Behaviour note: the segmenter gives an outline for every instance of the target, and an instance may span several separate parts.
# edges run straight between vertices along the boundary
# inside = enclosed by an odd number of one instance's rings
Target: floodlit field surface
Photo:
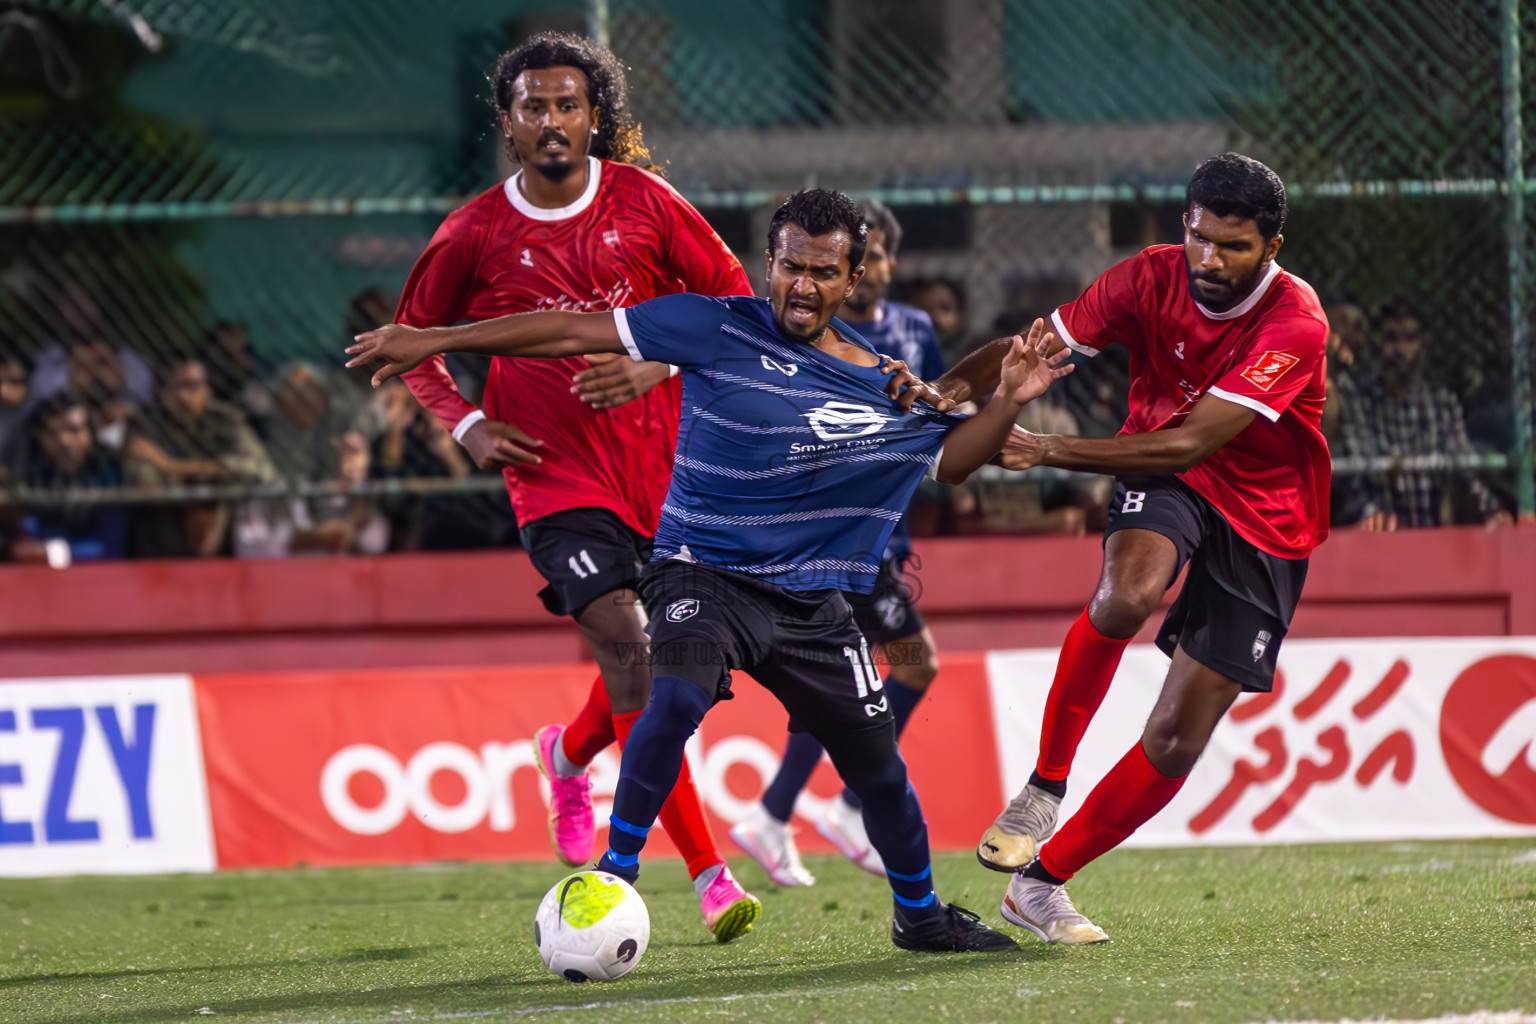
[[[642,886],[654,921],[650,949],[638,970],[619,983],[572,985],[547,974],[531,941],[537,899],[564,873],[554,863],[320,870],[168,877],[0,881],[0,1020],[20,1022],[303,1021],[720,1021],[1085,1022],[1424,1019],[1456,1014],[1484,1021],[1536,1021],[1536,851],[1529,840],[1245,849],[1116,852],[1072,886],[1079,905],[1114,936],[1110,945],[1064,950],[1023,937],[1018,954],[939,956],[902,953],[888,943],[889,901],[884,884],[839,860],[809,858],[819,882],[813,889],[773,890],[754,864],[735,862],[743,881],[765,898],[765,914],[751,936],[718,948],[704,929],[680,864],[649,864]],[[950,854],[935,864],[941,893],[996,924],[1004,877],[981,869],[968,855]]]

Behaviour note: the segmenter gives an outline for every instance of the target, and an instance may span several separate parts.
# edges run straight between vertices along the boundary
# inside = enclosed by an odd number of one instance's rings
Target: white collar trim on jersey
[[[540,221],[555,221],[564,220],[579,214],[589,207],[596,195],[601,178],[601,163],[596,157],[588,156],[588,182],[585,189],[575,202],[562,208],[550,209],[537,207],[530,203],[520,190],[519,181],[523,172],[519,172],[506,180],[504,184],[504,191],[509,201],[518,212],[532,219]]]
[[[1201,313],[1209,318],[1217,320],[1228,320],[1244,315],[1253,309],[1262,299],[1273,282],[1278,276],[1281,270],[1277,262],[1272,260],[1262,279],[1251,294],[1240,303],[1227,311],[1221,312],[1210,311],[1196,300],[1195,304]]]

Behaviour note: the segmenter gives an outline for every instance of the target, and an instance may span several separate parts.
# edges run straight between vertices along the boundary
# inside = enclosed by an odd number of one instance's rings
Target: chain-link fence
[[[1367,517],[1414,493],[1415,523],[1532,510],[1525,130],[1533,96],[1519,65],[1536,54],[1536,7],[1513,0],[1303,0],[1285,5],[1204,0],[784,0],[613,0],[589,3],[239,0],[0,0],[0,443],[7,453],[6,542],[68,528],[102,536],[105,553],[178,554],[511,543],[515,535],[500,479],[475,473],[401,398],[369,396],[336,356],[352,329],[387,317],[410,265],[443,215],[506,172],[484,78],[497,53],[539,28],[603,32],[628,69],[632,105],[667,176],[705,213],[757,279],[768,214],[782,194],[812,182],[887,201],[905,226],[896,292],[932,311],[949,356],[1049,311],[1117,260],[1152,242],[1179,240],[1184,182],[1198,160],[1231,147],[1267,161],[1287,180],[1293,202],[1281,264],[1314,284],[1335,326],[1333,409],[1371,414],[1331,425],[1344,522]],[[1123,395],[1123,365],[1101,359],[1061,390],[1050,425],[1112,433]],[[1030,498],[984,480],[972,493],[983,529],[1029,520],[1044,529],[1067,481],[1045,480]],[[202,374],[227,415],[190,431],[169,397]],[[68,417],[85,415],[92,446],[88,468],[65,472],[56,456]],[[480,367],[457,367],[472,394]],[[72,392],[85,401],[84,413],[60,409]]]

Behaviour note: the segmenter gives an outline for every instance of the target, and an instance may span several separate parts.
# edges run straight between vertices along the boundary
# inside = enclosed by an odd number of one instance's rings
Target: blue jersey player
[[[844,780],[862,800],[865,827],[883,862],[895,900],[892,942],[905,950],[960,951],[1014,949],[1013,940],[986,927],[968,910],[941,902],[934,893],[923,814],[896,745],[889,702],[842,591],[866,592],[874,585],[887,541],[924,473],[957,483],[1000,451],[1022,406],[1070,369],[1042,352],[1052,338],[1037,321],[1028,342],[1015,338],[991,401],[980,414],[964,420],[917,405],[909,411],[887,395],[881,356],[834,314],[859,282],[867,235],[857,205],[840,193],[816,189],[799,192],[776,212],[769,227],[768,299],[670,295],[602,314],[541,310],[458,327],[421,331],[394,324],[359,336],[349,365],[382,360],[376,384],[445,351],[554,358],[610,351],[680,366],[684,394],[673,478],[640,592],[651,617],[652,695],[625,748],[602,869],[633,880],[647,835],[676,778],[687,741],[716,701],[729,698],[732,668],[764,684],[825,749]]]
[[[867,594],[847,593],[857,627],[871,648],[877,665],[884,663],[883,693],[890,704],[898,739],[939,670],[934,639],[916,605],[907,569],[916,568],[904,519],[897,524],[886,547],[875,586]],[[937,380],[944,372],[942,351],[929,316],[919,309],[886,300],[885,293],[895,272],[902,234],[901,225],[887,205],[867,199],[860,206],[869,241],[862,261],[864,273],[839,312],[839,319],[855,330],[879,353],[903,361],[922,381]],[[815,880],[802,864],[789,822],[797,800],[822,756],[822,746],[794,722],[779,768],[750,814],[731,828],[731,838],[757,861],[776,885],[813,885]],[[864,828],[857,795],[846,785],[840,796],[832,799],[814,823],[818,831],[855,864],[879,877],[885,869]]]

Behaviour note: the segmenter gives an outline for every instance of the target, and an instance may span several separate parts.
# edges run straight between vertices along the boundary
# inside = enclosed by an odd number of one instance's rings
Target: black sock
[[[1021,873],[1024,877],[1057,885],[1064,885],[1066,881],[1050,873],[1042,866],[1038,856],[1026,866]]]
[[[1064,798],[1067,790],[1067,780],[1051,780],[1043,777],[1036,771],[1032,771],[1028,784],[1060,798]]]

